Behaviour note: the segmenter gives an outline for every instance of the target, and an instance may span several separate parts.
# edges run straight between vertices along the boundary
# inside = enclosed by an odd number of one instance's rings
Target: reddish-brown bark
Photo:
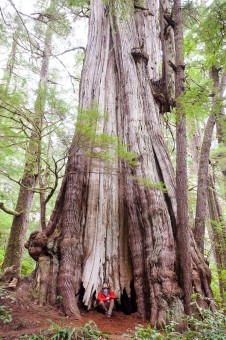
[[[103,160],[85,156],[81,149],[76,153],[76,133],[73,141],[61,190],[48,226],[44,233],[48,238],[45,244],[39,234],[25,244],[31,253],[36,246],[39,262],[48,255],[50,259],[50,273],[41,280],[42,270],[38,266],[36,283],[43,282],[49,289],[39,287],[39,302],[48,301],[54,302],[57,294],[62,296],[62,303],[66,314],[74,314],[79,317],[77,301],[83,285],[83,304],[91,309],[97,292],[103,282],[108,281],[125,308],[125,301],[133,304],[136,297],[137,312],[143,317],[149,318],[152,324],[160,325],[167,320],[167,313],[171,312],[176,318],[184,312],[182,293],[179,282],[176,262],[177,250],[175,237],[177,215],[174,173],[162,132],[159,112],[160,104],[154,97],[150,79],[158,79],[161,61],[160,54],[158,3],[153,0],[147,0],[144,5],[148,10],[135,10],[122,22],[109,10],[104,9],[102,0],[92,0],[88,40],[80,87],[80,108],[85,109],[92,107],[94,101],[98,103],[99,112],[108,112],[108,119],[98,126],[98,132],[112,133],[122,138],[123,142],[129,144],[129,150],[135,151],[138,156],[137,166],[132,167],[116,157],[111,172],[107,171]],[[196,252],[195,245],[191,237],[196,278],[195,289],[205,296],[212,297],[209,288],[209,271],[202,258]],[[156,182],[164,182],[167,189],[166,193],[154,187]],[[142,185],[142,178],[151,180],[151,186]]]
[[[177,116],[176,117],[176,186],[177,208],[177,243],[179,262],[181,287],[183,287],[185,312],[190,315],[191,311],[191,294],[192,290],[191,283],[191,261],[190,238],[188,213],[187,170],[187,147],[186,124],[186,114],[184,111],[182,106],[179,101],[180,96],[184,93],[185,76],[184,69],[183,42],[183,30],[182,9],[180,0],[174,0],[174,5],[175,25],[174,29],[175,35],[175,45],[176,59],[175,57],[176,67],[175,88]]]

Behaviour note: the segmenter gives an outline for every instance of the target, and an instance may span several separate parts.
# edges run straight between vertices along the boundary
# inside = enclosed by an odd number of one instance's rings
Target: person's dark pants
[[[112,313],[114,306],[114,299],[110,299],[110,302],[105,303],[104,301],[99,301],[98,304],[98,308],[104,313],[108,316],[111,316],[112,314]]]

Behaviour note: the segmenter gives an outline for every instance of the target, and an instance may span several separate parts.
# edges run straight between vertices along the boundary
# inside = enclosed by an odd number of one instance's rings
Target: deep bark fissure
[[[167,320],[167,314],[170,310],[177,319],[184,311],[182,293],[178,283],[176,269],[176,246],[170,213],[176,216],[175,181],[173,169],[162,134],[159,113],[159,105],[154,99],[149,78],[153,79],[157,78],[161,61],[160,54],[158,3],[152,0],[147,0],[145,4],[153,15],[138,11],[130,18],[120,21],[110,12],[104,12],[102,0],[92,0],[88,42],[80,87],[80,107],[86,109],[92,107],[93,100],[97,101],[99,112],[108,112],[107,120],[98,126],[98,132],[112,133],[122,138],[123,143],[129,144],[129,148],[138,154],[138,162],[134,168],[115,157],[112,175],[106,172],[103,159],[90,159],[80,153],[76,155],[71,148],[64,183],[64,192],[60,192],[57,203],[47,229],[48,233],[47,250],[53,252],[54,242],[59,242],[59,251],[54,253],[59,262],[59,275],[56,280],[57,290],[63,298],[62,302],[65,313],[79,315],[76,296],[78,296],[82,283],[84,288],[83,303],[88,309],[92,307],[93,294],[98,291],[103,281],[107,280],[119,298],[126,295],[133,302],[132,294],[136,294],[137,311],[143,317],[148,317],[152,324],[160,325]],[[164,181],[172,207],[170,212],[163,192],[154,187],[142,185],[139,180],[143,178],[148,179],[153,183]],[[150,57],[148,63],[143,54],[134,56],[131,52],[140,45],[143,41],[143,49]],[[62,220],[59,229],[60,237],[51,242],[57,219]],[[197,266],[197,275],[200,279],[200,266],[204,261],[198,257],[200,262]],[[61,213],[57,210],[62,200]],[[134,291],[130,286],[134,281]],[[48,292],[45,299],[49,301]]]
[[[175,214],[174,212],[171,199],[168,193],[168,192],[167,188],[165,193],[164,191],[164,196],[166,204],[168,208],[169,214],[171,219],[171,223],[173,232],[174,238],[176,238],[176,225],[177,227]],[[164,178],[162,172],[157,156],[155,152],[155,150],[153,150],[158,173],[159,175],[160,183],[161,181],[164,185]]]

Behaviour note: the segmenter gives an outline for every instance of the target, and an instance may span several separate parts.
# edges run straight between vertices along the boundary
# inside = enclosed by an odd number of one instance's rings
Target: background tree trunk
[[[225,281],[221,277],[221,271],[225,269],[225,261],[226,257],[225,250],[225,235],[226,235],[224,218],[222,213],[221,204],[217,196],[214,178],[212,171],[210,169],[208,173],[207,194],[208,208],[210,223],[207,224],[208,228],[208,232],[211,244],[211,250],[213,253],[217,269],[221,297],[224,301],[224,289]],[[201,147],[201,138],[199,129],[198,127],[196,132],[193,136],[190,142],[190,151],[192,156],[193,164],[193,168],[196,174],[198,173],[199,159],[199,155]]]
[[[38,175],[38,159],[40,159],[42,124],[46,99],[46,87],[48,78],[49,66],[49,60],[51,47],[51,43],[53,32],[50,26],[47,26],[45,37],[43,56],[40,74],[40,78],[35,105],[35,115],[30,139],[25,156],[25,165],[16,206],[16,211],[23,212],[17,216],[14,216],[6,249],[3,266],[3,269],[13,266],[17,271],[17,275],[20,275],[25,238],[29,220],[29,216],[32,205],[34,192]],[[55,6],[56,0],[51,0],[50,6],[51,10]]]
[[[153,0],[145,0],[145,11],[132,7],[131,13],[122,20],[113,14],[118,8],[114,1],[106,11],[101,0],[92,0],[88,40],[80,87],[80,106],[83,110],[92,108],[94,102],[98,103],[98,110],[103,113],[108,112],[108,119],[98,126],[97,131],[117,135],[128,145],[128,149],[137,152],[138,162],[134,168],[116,158],[112,173],[105,171],[104,160],[91,158],[77,151],[75,133],[62,186],[53,212],[45,232],[33,233],[26,245],[30,253],[39,263],[36,281],[39,292],[39,304],[48,301],[54,302],[57,294],[62,296],[63,307],[66,314],[80,316],[77,304],[79,293],[83,287],[83,302],[89,309],[103,281],[107,281],[121,300],[132,304],[135,299],[139,315],[150,319],[152,324],[161,324],[167,320],[167,314],[170,310],[176,317],[184,313],[184,307],[181,289],[178,282],[176,237],[176,214],[177,214],[174,173],[163,136],[159,111],[160,103],[155,100],[151,80],[158,80],[161,61],[161,53],[159,35],[159,4]],[[208,297],[212,297],[209,285],[210,277],[208,267],[195,251],[195,244],[191,237],[194,271],[194,282],[195,290]],[[157,189],[155,183],[164,182],[167,192]],[[43,260],[50,275],[43,274]],[[142,179],[148,179],[151,185],[142,185]]]
[[[225,301],[226,285],[226,281],[221,272],[226,270],[226,226],[220,203],[216,193],[216,191],[213,174],[209,173],[208,178],[208,186],[207,197],[209,210],[211,229],[211,245],[213,249],[214,256],[215,258],[219,281],[220,294],[223,301]]]
[[[186,115],[181,104],[180,104],[179,99],[184,92],[185,76],[184,71],[183,40],[183,30],[182,9],[180,0],[175,0],[174,5],[175,25],[174,30],[175,34],[176,70],[176,80],[175,84],[176,106],[177,109],[176,114],[176,186],[177,208],[177,244],[179,260],[180,275],[180,279],[184,294],[184,301],[185,311],[187,314],[191,314],[191,294],[192,290],[191,281],[191,257],[189,224],[188,211],[188,198],[187,175],[187,145],[186,122]]]
[[[225,71],[222,75],[221,79],[220,94],[220,98],[218,99],[222,100],[219,117],[218,115],[216,122],[217,136],[219,146],[226,146],[225,124],[226,120],[225,109],[225,105],[223,105],[224,95],[226,87],[226,75]],[[226,166],[224,161],[219,163],[221,164],[220,165],[223,178],[222,185],[224,186],[225,198],[226,201]],[[223,160],[225,159],[225,155],[222,155]]]
[[[211,115],[210,113],[205,129],[201,149],[199,162],[198,177],[197,199],[196,204],[196,214],[195,221],[194,236],[197,244],[202,254],[204,254],[205,223],[206,217],[207,193],[208,171],[210,150],[212,141],[213,132],[219,107],[219,103],[217,102],[219,99],[220,82],[219,81],[219,69],[213,67],[211,71],[211,76],[213,80],[214,90],[215,95]]]

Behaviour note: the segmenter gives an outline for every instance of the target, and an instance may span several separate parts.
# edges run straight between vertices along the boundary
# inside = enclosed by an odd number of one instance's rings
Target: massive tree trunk
[[[53,32],[50,26],[47,26],[45,37],[43,56],[40,74],[40,79],[37,92],[37,98],[35,102],[35,112],[31,135],[25,156],[25,164],[23,176],[21,182],[16,205],[16,212],[22,212],[18,215],[14,215],[4,259],[3,269],[13,266],[16,271],[18,277],[20,274],[25,238],[28,226],[29,216],[33,200],[34,192],[38,175],[38,160],[40,156],[41,138],[44,111],[46,100],[46,87],[48,78],[49,66],[49,60],[51,48],[51,41]],[[55,5],[55,0],[51,0],[50,8],[52,9]]]
[[[92,0],[89,28],[88,43],[80,87],[80,107],[87,110],[96,102],[101,113],[108,113],[108,118],[98,128],[98,132],[112,133],[122,138],[123,143],[129,144],[129,150],[135,151],[138,156],[138,164],[132,167],[116,158],[112,172],[106,171],[104,161],[100,159],[89,158],[85,153],[77,152],[76,141],[76,133],[72,143],[63,183],[51,218],[45,231],[32,233],[26,245],[32,257],[38,261],[36,284],[39,294],[39,304],[47,301],[54,302],[57,295],[61,295],[65,314],[79,316],[77,304],[79,292],[84,291],[83,298],[84,305],[91,309],[94,297],[103,282],[107,280],[121,300],[128,303],[136,300],[137,310],[142,317],[146,317],[159,325],[166,320],[169,310],[177,316],[184,313],[183,294],[178,282],[176,235],[176,214],[177,214],[174,173],[162,132],[161,121],[159,113],[160,103],[155,100],[151,80],[158,80],[161,76],[159,72],[161,65],[161,46],[159,38],[159,3],[153,0],[148,0],[139,8],[132,8],[130,15],[120,20],[114,14],[118,7],[115,2],[104,8],[102,0]],[[211,298],[211,291],[209,287],[210,275],[207,265],[197,253],[195,244],[191,237],[193,264],[193,280],[195,291]],[[160,191],[154,183],[164,182],[167,192]],[[152,184],[148,186],[142,185],[142,179],[148,179]],[[162,2],[167,6],[167,1]]]

